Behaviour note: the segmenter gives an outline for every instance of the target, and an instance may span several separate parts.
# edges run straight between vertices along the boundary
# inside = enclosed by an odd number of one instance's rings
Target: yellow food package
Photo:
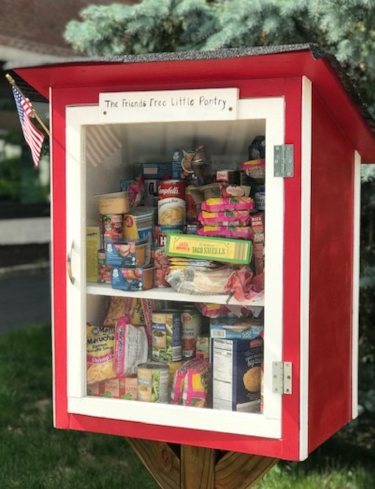
[[[90,384],[98,382],[115,377],[114,359],[115,327],[97,326],[93,326],[88,323],[86,329],[87,351],[87,383]]]
[[[185,379],[183,391],[183,405],[198,407],[208,407],[208,391],[210,383],[210,366],[208,360],[203,360],[192,365],[188,370]]]

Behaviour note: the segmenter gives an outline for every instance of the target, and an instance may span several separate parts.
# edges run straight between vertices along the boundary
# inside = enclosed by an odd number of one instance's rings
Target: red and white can
[[[123,214],[110,214],[106,215],[101,215],[101,229],[103,244],[107,241],[114,241],[123,238]]]
[[[185,184],[185,183],[178,180],[168,180],[159,182],[158,193],[158,219],[159,225],[168,226],[184,225],[186,220]]]
[[[200,313],[194,308],[185,308],[182,312],[182,356],[183,360],[187,360],[191,359],[195,357],[197,337],[201,334],[202,321],[202,317]]]

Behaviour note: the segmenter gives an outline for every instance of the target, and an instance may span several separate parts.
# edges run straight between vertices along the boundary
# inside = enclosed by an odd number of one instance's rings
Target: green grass
[[[16,330],[0,336],[0,489],[9,489],[157,489],[157,485],[123,438],[118,437],[80,432],[57,430],[53,428],[52,411],[51,348],[50,327],[46,325]],[[317,450],[303,463],[280,462],[256,485],[257,489],[371,489],[375,486],[375,455],[374,433],[369,433],[372,425],[358,424],[343,430]]]

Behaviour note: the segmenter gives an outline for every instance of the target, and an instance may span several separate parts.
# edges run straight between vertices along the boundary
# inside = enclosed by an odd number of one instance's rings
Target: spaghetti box
[[[259,324],[260,325],[250,324],[246,324],[246,322],[235,320],[237,321],[227,321],[229,320],[220,321],[220,318],[216,318],[211,321],[210,327],[210,338],[237,339],[242,339],[251,340],[256,338],[263,334],[263,326]]]
[[[87,385],[87,394],[90,396],[95,396],[113,398],[128,400],[137,400],[137,375],[127,376],[110,379],[93,384]]]
[[[171,178],[172,172],[172,162],[151,162],[149,163],[140,163],[140,173],[143,175],[144,179],[153,179],[151,180]]]
[[[253,340],[235,339],[212,339],[212,345],[213,409],[248,412],[259,412],[260,408],[261,366],[263,359],[263,338],[259,337]]]
[[[173,234],[169,234],[167,238],[166,253],[170,256],[179,256],[183,257],[204,259],[241,264],[248,264],[251,256],[252,245],[251,241],[235,239],[230,239],[193,235]]]

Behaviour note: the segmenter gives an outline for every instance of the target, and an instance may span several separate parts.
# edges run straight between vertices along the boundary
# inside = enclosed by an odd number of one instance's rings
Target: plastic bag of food
[[[148,343],[145,328],[141,326],[136,327],[126,322],[125,317],[121,317],[117,322],[115,329],[115,367],[116,377],[136,374],[138,365],[147,361],[148,351]]]
[[[167,277],[167,280],[173,289],[180,293],[206,295],[219,294],[226,294],[226,285],[233,272],[233,268],[229,266],[224,266],[216,269],[196,268],[180,268],[171,270]]]
[[[195,303],[194,305],[203,316],[208,317],[215,318],[223,315],[227,313],[228,311],[228,307],[222,304],[206,303]]]
[[[235,211],[213,212],[203,211],[199,213],[198,220],[204,225],[241,226],[245,226],[249,224],[250,220],[250,215],[248,210],[239,211],[233,210]]]
[[[255,208],[254,200],[250,197],[233,197],[231,198],[211,198],[202,203],[201,206],[202,211],[216,212],[232,210],[251,210]]]
[[[239,239],[244,239],[251,240],[254,238],[254,234],[251,228],[246,226],[221,226],[210,225],[204,226],[198,230],[197,234],[203,236],[231,237]]]
[[[115,327],[95,326],[88,323],[86,327],[86,347],[87,369],[87,384],[91,384],[115,377],[114,358]]]
[[[172,404],[181,404],[182,406],[183,400],[183,394],[185,378],[187,372],[190,367],[196,363],[197,363],[197,359],[191,359],[181,365],[175,372],[172,386],[171,395],[171,400]]]
[[[114,328],[117,320],[125,314],[125,305],[128,298],[112,296],[110,299],[108,310],[102,326],[110,327]]]

